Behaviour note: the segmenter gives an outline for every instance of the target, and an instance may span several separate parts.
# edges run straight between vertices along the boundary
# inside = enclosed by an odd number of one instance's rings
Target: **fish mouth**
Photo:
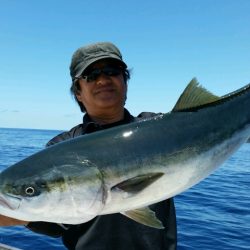
[[[0,194],[0,208],[1,206],[3,207],[11,210],[15,210],[19,208],[21,201],[21,199],[17,197],[12,196],[7,194]]]

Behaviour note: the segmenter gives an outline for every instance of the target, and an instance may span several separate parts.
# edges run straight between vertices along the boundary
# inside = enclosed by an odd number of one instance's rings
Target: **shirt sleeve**
[[[82,124],[80,124],[76,126],[69,131],[63,132],[51,139],[46,145],[46,147],[50,146],[63,141],[74,138],[75,137],[79,136],[83,134],[82,129]]]
[[[31,222],[25,227],[32,231],[36,233],[37,233],[49,236],[56,238],[61,237],[67,228],[65,225],[53,223],[45,222]]]

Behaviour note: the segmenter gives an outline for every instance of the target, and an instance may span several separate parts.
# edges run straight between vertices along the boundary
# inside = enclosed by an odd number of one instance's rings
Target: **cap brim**
[[[118,57],[114,56],[99,56],[101,57],[92,58],[94,59],[87,61],[89,62],[81,66],[78,72],[75,77],[77,78],[81,76],[84,71],[92,64],[100,60],[105,59],[113,59],[118,61],[125,67],[123,68],[127,68],[127,65],[117,56]]]

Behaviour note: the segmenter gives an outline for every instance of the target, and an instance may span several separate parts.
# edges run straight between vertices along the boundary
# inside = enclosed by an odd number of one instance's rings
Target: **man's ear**
[[[76,86],[74,91],[75,97],[80,103],[82,101],[81,94],[81,90],[79,82],[75,84],[77,85]]]
[[[81,99],[80,91],[76,91],[75,95],[78,101],[81,102],[82,102],[82,97]]]

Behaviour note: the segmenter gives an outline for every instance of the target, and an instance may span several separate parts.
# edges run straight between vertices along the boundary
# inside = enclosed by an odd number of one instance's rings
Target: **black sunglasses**
[[[107,76],[116,76],[120,75],[123,71],[123,68],[118,66],[106,66],[106,67],[99,69],[88,70],[88,71],[83,73],[81,76],[82,78],[88,82],[94,81],[102,74],[106,75]]]

